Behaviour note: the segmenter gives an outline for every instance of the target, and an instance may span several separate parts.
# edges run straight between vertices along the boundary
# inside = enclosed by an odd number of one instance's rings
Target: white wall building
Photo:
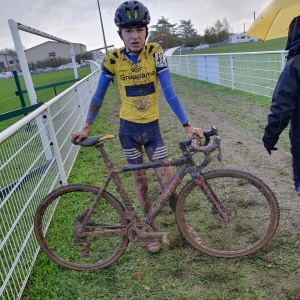
[[[235,44],[239,43],[248,42],[258,41],[259,39],[254,37],[246,36],[245,33],[242,33],[238,34],[234,34],[229,36],[229,44]]]
[[[35,63],[39,60],[43,60],[49,58],[61,57],[62,58],[70,58],[70,52],[69,47],[67,44],[61,43],[54,41],[47,41],[43,43],[31,48],[25,50],[25,55],[28,63]],[[87,51],[85,45],[77,43],[73,43],[73,45],[74,55],[79,54],[85,53]]]

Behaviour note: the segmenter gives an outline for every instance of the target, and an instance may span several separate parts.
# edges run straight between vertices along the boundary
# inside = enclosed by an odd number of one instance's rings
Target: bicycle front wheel
[[[128,240],[126,232],[127,221],[124,209],[120,203],[108,192],[104,192],[103,196],[100,200],[83,230],[82,235],[77,232],[81,227],[82,222],[90,208],[92,203],[99,192],[99,188],[88,185],[68,185],[59,188],[46,196],[40,204],[36,212],[34,222],[34,230],[36,238],[41,248],[49,258],[60,265],[73,270],[94,270],[108,266],[117,260],[124,252],[128,244]]]
[[[233,170],[213,170],[203,175],[212,192],[218,199],[221,204],[228,215],[228,220],[224,220],[218,213],[210,201],[208,196],[201,185],[191,181],[183,187],[178,199],[176,211],[176,219],[178,228],[181,233],[192,246],[198,250],[208,255],[223,258],[232,258],[252,254],[267,244],[272,238],[276,231],[279,221],[279,208],[275,197],[273,193],[267,185],[253,175],[241,171]]]

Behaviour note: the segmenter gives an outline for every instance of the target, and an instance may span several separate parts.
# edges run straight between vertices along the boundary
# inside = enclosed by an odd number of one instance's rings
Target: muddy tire
[[[85,235],[84,238],[75,238],[74,231],[79,228],[85,215],[99,191],[99,188],[88,185],[68,185],[57,189],[45,197],[39,206],[36,212],[34,222],[34,230],[36,238],[41,248],[50,259],[62,266],[74,270],[94,270],[107,267],[117,260],[124,252],[128,244],[128,240],[125,229],[127,225],[124,209],[120,203],[108,192],[104,192],[103,196],[92,214],[86,229],[84,231],[91,234],[96,233],[101,235],[104,231],[104,236],[99,237]],[[118,230],[119,233],[114,236],[106,233]],[[119,234],[123,230],[125,234]]]
[[[228,221],[224,221],[213,209],[203,189],[192,180],[184,186],[179,196],[176,211],[176,218],[178,229],[186,240],[196,249],[210,256],[224,258],[231,258],[248,255],[257,251],[270,242],[276,231],[279,221],[279,210],[276,198],[267,185],[253,175],[238,170],[214,170],[204,174],[205,179],[222,204],[227,210],[230,216]]]

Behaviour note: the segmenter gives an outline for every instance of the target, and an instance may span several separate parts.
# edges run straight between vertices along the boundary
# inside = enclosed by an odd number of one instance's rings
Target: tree
[[[75,61],[79,64],[83,63],[82,62],[82,61],[87,60],[92,60],[93,58],[92,53],[90,52],[84,52],[86,53],[77,54],[75,57]]]
[[[205,42],[209,44],[223,42],[227,40],[229,36],[230,25],[226,18],[223,18],[222,22],[218,19],[215,23],[215,25],[210,27],[207,27],[204,32],[204,36]]]
[[[178,36],[184,39],[185,40],[190,37],[195,36],[197,34],[197,30],[192,27],[194,26],[191,22],[191,20],[180,20],[180,25],[178,27]]]
[[[204,32],[204,39],[207,44],[212,44],[217,42],[218,40],[218,38],[215,28],[211,26],[212,27],[207,27]]]
[[[12,55],[16,55],[16,51],[14,49],[10,48],[3,48],[5,49],[0,49],[0,54]]]
[[[168,22],[168,19],[161,17],[158,21],[156,25],[153,25],[149,28],[153,29],[149,32],[148,42],[159,42],[161,36],[162,36],[164,41],[163,40],[162,47],[165,48],[169,48],[177,46],[178,44],[177,38],[175,34],[176,30],[176,28],[175,30],[177,24],[172,24]]]

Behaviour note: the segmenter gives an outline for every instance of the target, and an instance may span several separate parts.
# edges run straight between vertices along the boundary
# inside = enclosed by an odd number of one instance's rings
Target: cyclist
[[[118,83],[121,99],[119,137],[126,160],[130,164],[143,163],[142,145],[150,160],[166,159],[168,154],[159,129],[158,86],[160,82],[166,100],[181,123],[185,131],[190,137],[195,133],[202,139],[203,133],[202,128],[196,128],[191,125],[172,86],[171,77],[163,51],[158,43],[145,43],[148,33],[148,25],[151,21],[148,9],[140,1],[126,1],[117,8],[114,21],[118,29],[118,33],[125,46],[119,49],[111,51],[104,60],[102,66],[102,73],[99,80],[97,89],[91,101],[85,125],[81,132],[73,134],[72,142],[76,144],[82,139],[87,137],[91,126],[95,119],[103,102],[104,96],[110,82],[114,76]],[[134,186],[137,199],[144,213],[148,213],[151,207],[148,189],[146,170],[138,170],[132,172]],[[172,167],[155,168],[155,172],[162,188],[169,183],[172,177]],[[154,253],[160,251],[160,243],[157,241],[149,244],[148,251]],[[174,212],[178,195],[174,194],[169,204]]]
[[[293,19],[289,27],[287,43],[285,50],[289,50],[287,58],[287,62],[279,78],[273,94],[271,107],[270,108],[270,113],[268,116],[268,123],[265,128],[265,132],[263,138],[264,145],[270,155],[272,150],[278,150],[275,146],[281,133],[287,126],[290,121],[290,132],[289,132],[291,147],[291,151],[293,160],[292,162],[294,177],[294,183],[297,194],[300,196],[300,116],[300,36],[300,16]]]

